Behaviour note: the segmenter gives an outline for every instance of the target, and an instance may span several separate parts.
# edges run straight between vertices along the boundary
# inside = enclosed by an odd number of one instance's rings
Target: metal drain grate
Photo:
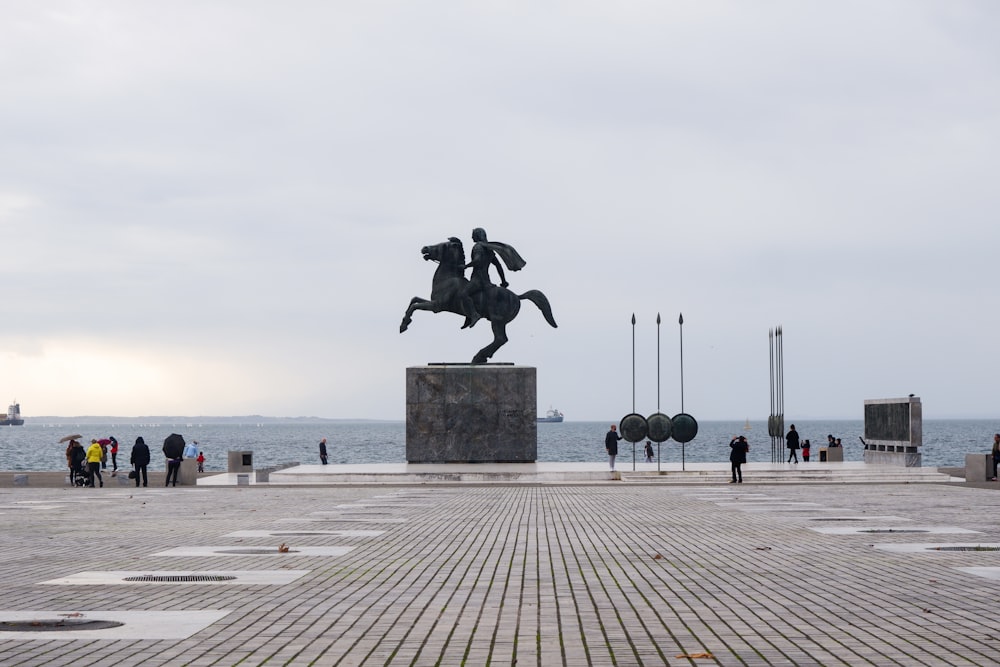
[[[37,632],[60,631],[91,630],[102,630],[121,627],[124,623],[114,621],[64,618],[65,619],[40,619],[17,621],[0,621],[0,632]]]
[[[219,575],[142,575],[125,577],[122,581],[131,582],[168,582],[172,583],[191,582],[216,582],[237,580],[237,576]]]
[[[857,531],[861,533],[879,533],[883,534],[890,533],[927,533],[932,531],[916,529],[864,529],[864,530]]]
[[[237,554],[241,555],[246,554],[268,554],[291,553],[299,553],[299,551],[292,549],[283,552],[275,548],[264,549],[260,548],[256,549],[250,548],[245,549],[217,550],[216,553],[223,554]]]
[[[934,550],[943,551],[984,551],[982,552],[991,551],[1000,551],[1000,547],[996,546],[943,546],[939,547],[935,547]]]

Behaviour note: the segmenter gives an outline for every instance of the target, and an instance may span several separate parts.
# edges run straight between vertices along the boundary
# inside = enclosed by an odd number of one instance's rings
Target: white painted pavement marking
[[[186,639],[230,614],[229,610],[140,611],[94,611],[77,609],[62,611],[0,611],[0,623],[26,621],[65,619],[123,622],[123,626],[96,630],[19,631],[0,632],[0,641],[11,640],[39,640],[43,641],[60,640],[110,639],[117,640],[168,639]]]
[[[1000,567],[960,567],[955,569],[969,573],[978,576],[996,580],[1000,580]]]
[[[224,535],[224,537],[245,538],[260,538],[288,536],[321,536],[325,535],[343,537],[374,537],[382,535],[387,531],[379,530],[301,530],[278,529],[274,530],[247,530],[237,531]]]
[[[809,526],[809,530],[832,535],[844,535],[857,534],[861,535],[882,534],[904,534],[913,533],[936,534],[979,534],[980,531],[951,527],[919,526],[907,526],[903,527],[895,526]]]
[[[277,545],[271,546],[255,546],[223,545],[221,546],[199,546],[179,547],[151,554],[150,557],[164,557],[181,556],[186,557],[219,556],[270,555],[284,557],[307,556],[341,556],[350,552],[355,547],[317,546],[297,546],[289,545],[290,552],[280,553]]]
[[[873,544],[874,548],[879,550],[897,553],[917,553],[924,552],[947,553],[952,550],[962,548],[973,550],[978,547],[990,550],[995,548],[1000,550],[1000,544],[996,543],[909,543],[905,544],[881,543]],[[1000,552],[996,555],[1000,556]]]

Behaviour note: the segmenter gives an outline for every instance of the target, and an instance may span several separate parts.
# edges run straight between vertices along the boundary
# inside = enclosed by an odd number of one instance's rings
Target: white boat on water
[[[547,412],[545,417],[538,417],[536,422],[543,423],[562,423],[565,415],[556,409],[549,409]]]

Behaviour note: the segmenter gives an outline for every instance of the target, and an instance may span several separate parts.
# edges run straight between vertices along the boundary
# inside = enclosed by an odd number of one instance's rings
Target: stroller
[[[82,463],[74,462],[74,466],[71,471],[70,477],[72,485],[80,487],[89,486],[93,486],[89,478],[89,472],[86,467]]]
[[[86,464],[86,455],[82,447],[78,446],[73,449],[72,453],[70,473],[71,484],[78,487],[93,486]]]

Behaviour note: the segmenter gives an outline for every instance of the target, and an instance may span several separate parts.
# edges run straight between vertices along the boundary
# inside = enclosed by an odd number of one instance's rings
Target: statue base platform
[[[534,463],[537,456],[537,373],[535,368],[496,364],[434,364],[424,367],[409,367],[406,371],[406,457],[408,463]]]

